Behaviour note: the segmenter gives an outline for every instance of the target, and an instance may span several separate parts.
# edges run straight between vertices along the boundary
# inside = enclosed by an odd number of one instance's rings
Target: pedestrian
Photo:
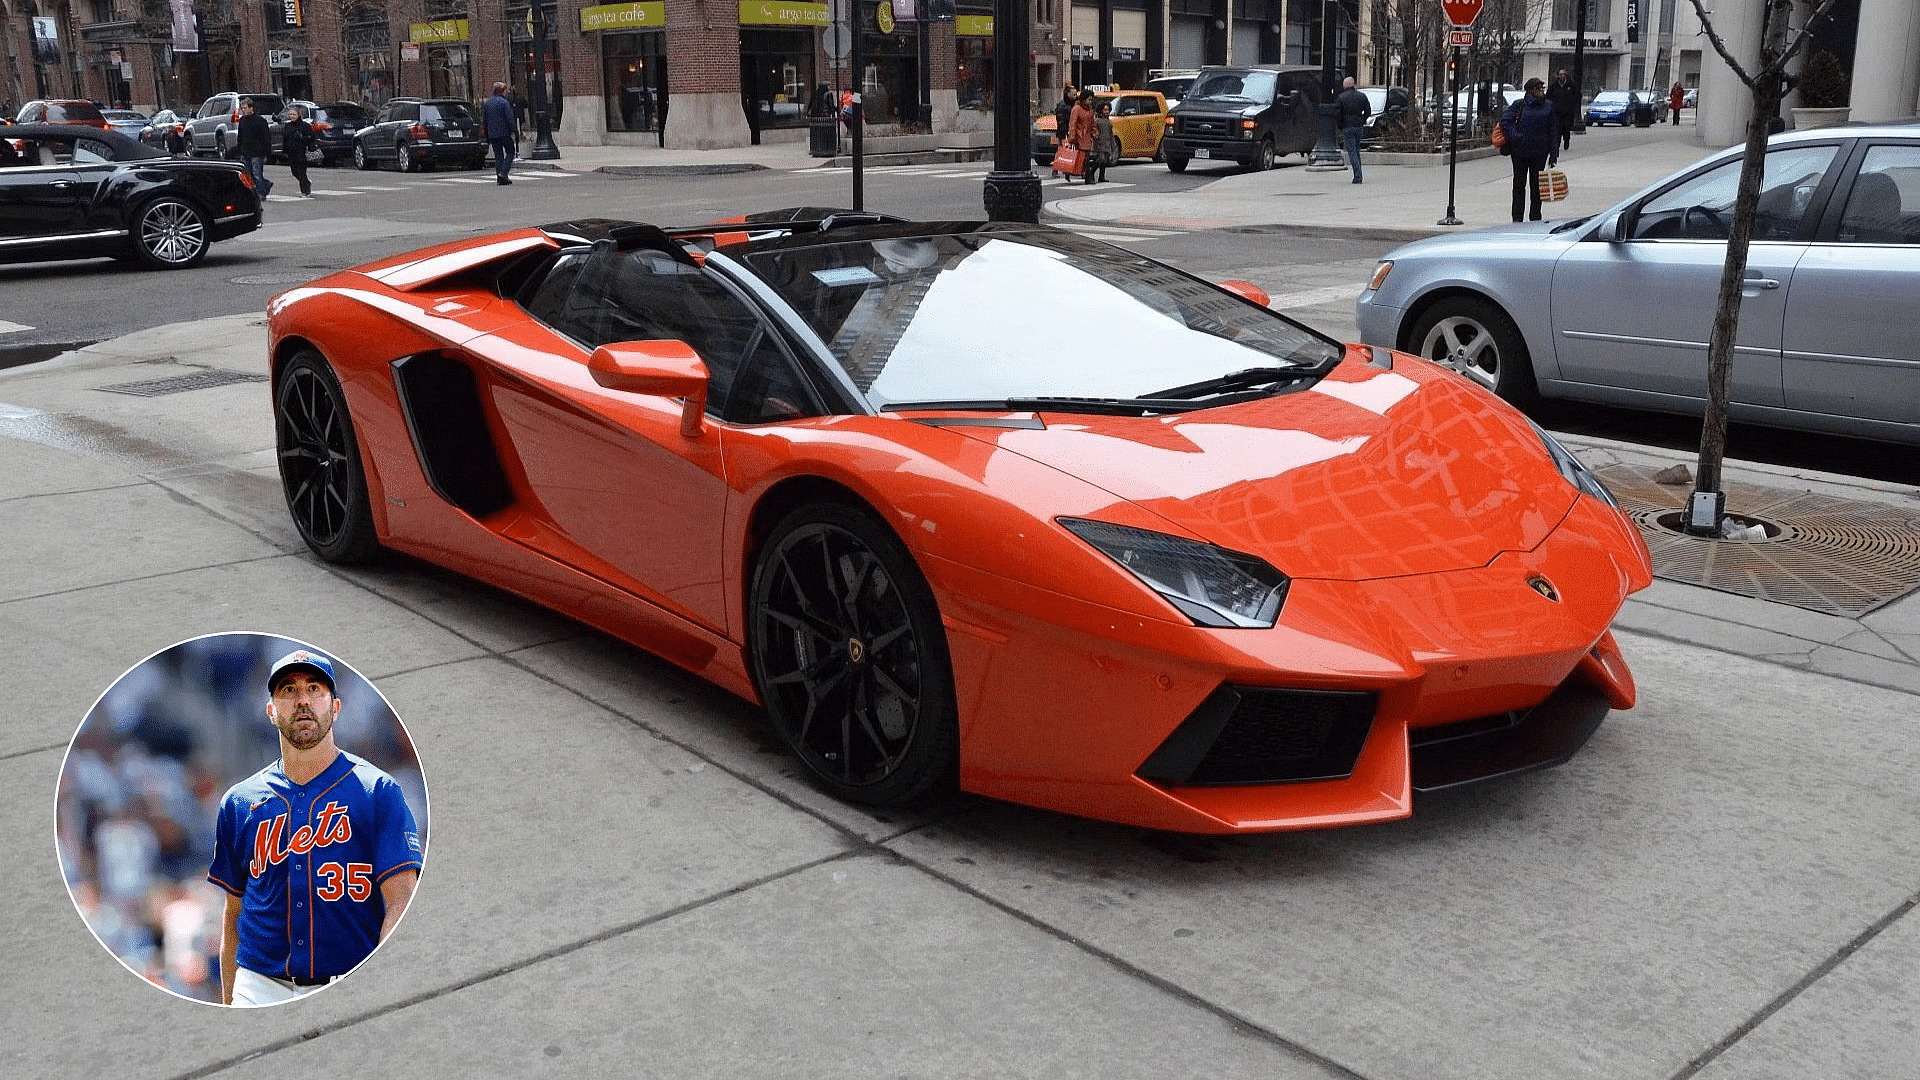
[[[1559,141],[1562,149],[1570,148],[1571,134],[1579,119],[1581,93],[1578,87],[1574,85],[1564,68],[1556,72],[1554,80],[1547,92],[1548,99],[1552,102],[1559,134]]]
[[[484,123],[487,137],[493,152],[497,184],[503,186],[511,185],[510,172],[515,159],[517,130],[512,102],[507,95],[507,83],[497,81],[493,85],[493,91],[483,107]]]
[[[1087,183],[1107,182],[1107,168],[1118,161],[1120,150],[1119,143],[1114,133],[1111,118],[1112,104],[1110,100],[1099,100],[1095,108],[1093,120],[1094,132],[1091,152],[1088,157],[1087,172]]]
[[[508,92],[508,99],[513,111],[516,137],[523,137],[526,131],[528,114],[528,103],[526,97],[516,88],[510,88]]]
[[[252,97],[242,97],[239,104],[241,115],[236,134],[237,153],[246,169],[252,176],[264,210],[264,204],[274,184],[265,175],[265,162],[271,151],[271,128],[267,117],[256,114]]]
[[[1506,145],[1512,165],[1512,221],[1523,221],[1523,211],[1527,213],[1527,220],[1542,220],[1541,203],[1538,180],[1540,171],[1548,165],[1556,163],[1559,155],[1558,129],[1554,106],[1546,99],[1544,80],[1533,78],[1525,82],[1523,98],[1510,106],[1498,121],[1506,136]]]
[[[829,86],[823,82],[818,85],[810,101],[809,108],[809,116],[815,118],[832,118],[836,112],[835,98]]]
[[[422,864],[422,847],[414,819],[398,784],[373,764],[337,748],[332,732],[343,703],[336,693],[331,660],[318,652],[299,650],[282,657],[269,671],[266,715],[279,734],[280,759],[229,789],[217,814],[215,853],[207,878],[227,893],[221,942],[222,1003],[254,1007],[292,1000],[351,971],[388,937],[411,899]]]
[[[313,197],[308,172],[308,155],[315,144],[313,132],[301,106],[292,104],[283,116],[282,135],[283,150],[287,157],[290,170],[300,187],[300,197],[309,199]]]
[[[1371,115],[1371,106],[1365,94],[1357,88],[1354,77],[1346,77],[1343,82],[1343,89],[1336,99],[1337,118],[1354,185],[1362,183],[1361,143],[1366,131],[1366,121]]]
[[[1063,95],[1061,101],[1056,104],[1053,110],[1055,120],[1054,141],[1057,146],[1065,143],[1070,122],[1071,112],[1077,100],[1077,92],[1072,83],[1063,85]],[[1056,169],[1052,174],[1057,177],[1061,175]]]
[[[1679,126],[1681,113],[1685,103],[1685,89],[1681,82],[1675,81],[1670,89],[1669,94],[1670,115],[1674,126]]]
[[[1094,115],[1092,104],[1094,97],[1093,90],[1081,89],[1069,113],[1066,141],[1081,151],[1083,184],[1090,182],[1086,177],[1087,171],[1084,163],[1092,152],[1095,132]],[[1071,176],[1067,176],[1065,182],[1071,183]]]

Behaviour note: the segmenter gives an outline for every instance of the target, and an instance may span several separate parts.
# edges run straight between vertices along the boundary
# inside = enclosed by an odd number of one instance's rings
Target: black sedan
[[[236,164],[178,159],[119,133],[64,125],[13,125],[0,128],[0,262],[20,262],[112,256],[171,270],[199,263],[212,243],[251,231],[261,224],[261,202],[245,170]]]

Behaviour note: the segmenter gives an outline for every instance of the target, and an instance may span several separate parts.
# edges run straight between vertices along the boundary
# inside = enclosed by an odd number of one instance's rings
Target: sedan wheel
[[[138,213],[133,223],[132,236],[137,254],[149,265],[164,269],[177,269],[192,266],[203,258],[211,243],[206,219],[195,207],[176,198],[163,197],[146,204]]]
[[[309,349],[294,356],[281,373],[275,405],[276,440],[279,468],[290,513],[303,540],[320,558],[337,563],[363,562],[379,550],[351,418],[339,383],[324,357]]]
[[[800,508],[780,523],[766,542],[753,574],[748,647],[753,679],[779,736],[827,790],[843,800],[876,805],[900,805],[953,789],[957,775],[957,727],[952,678],[944,631],[932,593],[908,552],[884,525],[862,511],[835,503]]]
[[[1515,405],[1531,403],[1537,396],[1537,387],[1524,339],[1510,318],[1494,304],[1475,298],[1442,300],[1422,316],[1411,334],[1412,352],[1463,375]]]

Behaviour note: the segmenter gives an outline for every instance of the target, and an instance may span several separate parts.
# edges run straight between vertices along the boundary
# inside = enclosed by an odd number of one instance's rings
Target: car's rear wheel
[[[142,206],[134,218],[131,234],[135,252],[148,265],[163,269],[178,269],[193,266],[204,257],[211,243],[207,219],[196,207],[178,198],[162,196]]]
[[[321,559],[338,564],[365,561],[378,551],[367,488],[350,415],[340,384],[324,357],[312,350],[304,350],[290,359],[281,374],[275,404],[276,440],[279,468],[290,513],[303,540]]]
[[[952,790],[958,773],[956,705],[945,633],[933,595],[907,550],[883,524],[861,510],[835,503],[801,507],[779,522],[764,546],[753,573],[749,614],[749,659],[755,684],[779,736],[827,791],[846,801],[875,805],[900,805]]]
[[[1510,317],[1493,304],[1480,298],[1460,297],[1441,300],[1421,316],[1411,335],[1412,352],[1457,372],[1515,404],[1528,404],[1537,398],[1537,387],[1525,341]]]
[[[371,171],[375,166],[375,162],[367,156],[365,145],[356,141],[353,151],[353,160],[358,169],[364,171]]]
[[[395,151],[399,166],[402,171],[411,173],[421,171],[422,164],[410,151],[409,145],[405,141],[396,143]]]

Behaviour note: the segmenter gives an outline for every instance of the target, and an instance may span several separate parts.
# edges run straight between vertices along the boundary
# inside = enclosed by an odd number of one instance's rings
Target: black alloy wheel
[[[206,217],[195,207],[181,199],[169,196],[155,199],[141,207],[134,219],[131,235],[135,251],[147,265],[162,269],[188,268],[202,260],[211,244]]]
[[[308,349],[293,356],[281,373],[275,405],[277,458],[289,509],[301,538],[322,559],[336,564],[367,561],[378,549],[366,485],[350,415],[339,382],[323,356]]]
[[[779,736],[828,792],[846,801],[888,807],[951,792],[958,774],[956,705],[945,634],[932,592],[901,542],[881,523],[864,511],[836,503],[801,507],[782,521],[768,538],[753,572],[749,614],[749,660],[755,684]]]

